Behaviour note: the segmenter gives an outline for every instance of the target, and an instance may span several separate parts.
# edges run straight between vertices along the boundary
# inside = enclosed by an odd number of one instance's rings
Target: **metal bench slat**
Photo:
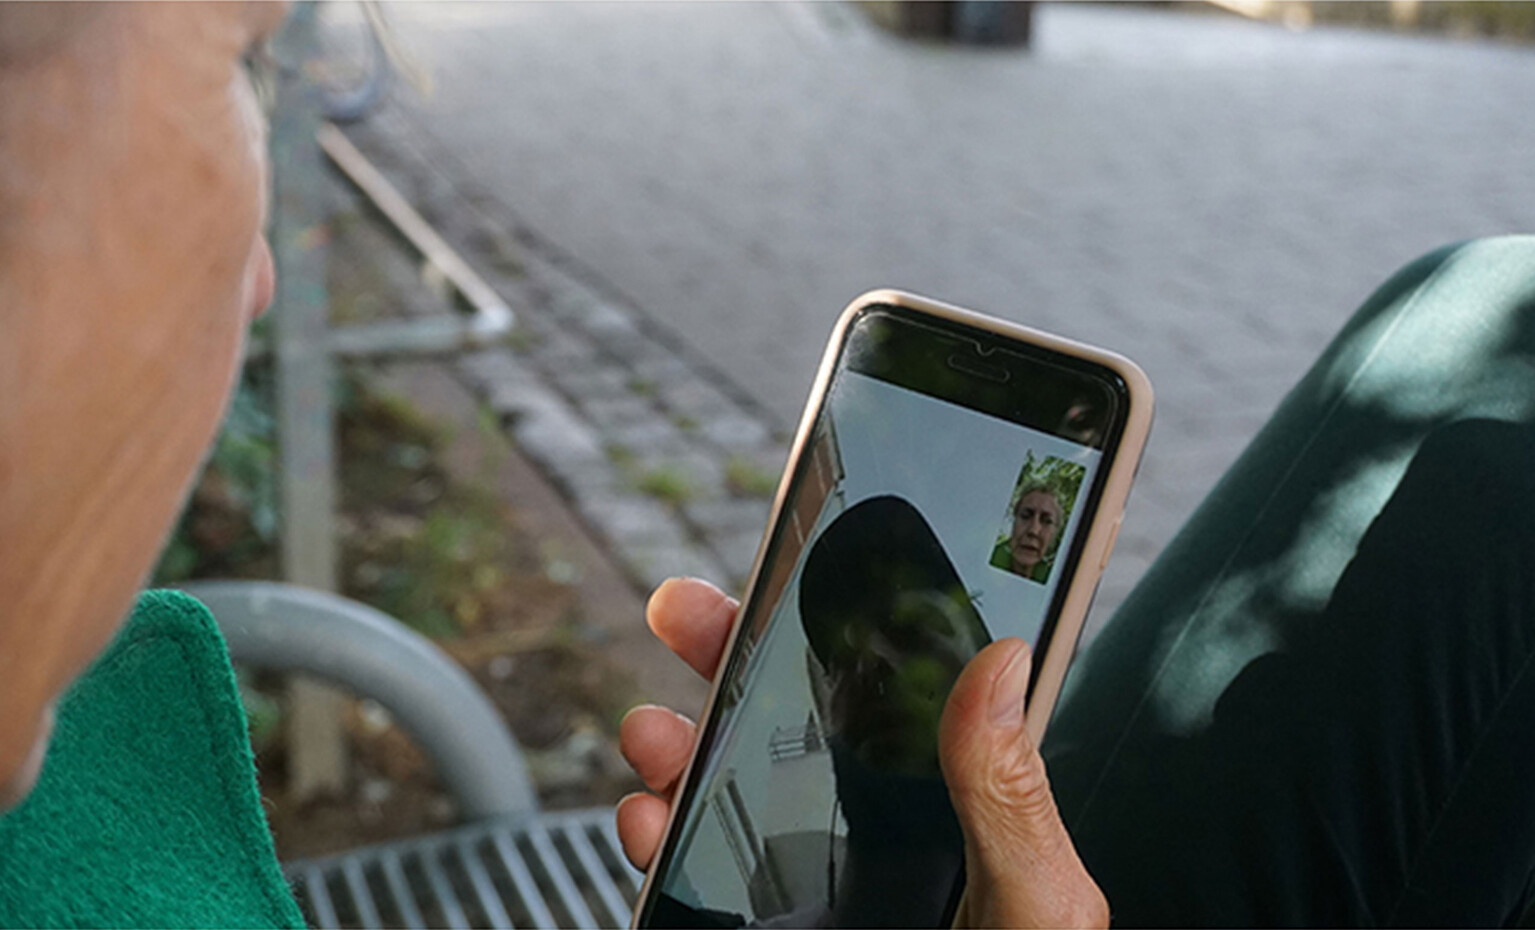
[[[595,836],[589,832],[588,836],[602,861],[609,866],[608,874],[612,877],[626,905],[624,925],[628,925],[639,890],[645,878],[645,872],[634,867],[624,851],[616,829],[616,819],[610,810],[580,812],[571,816],[572,821],[584,824],[589,831],[596,830]]]
[[[380,851],[379,858],[392,898],[406,927],[425,930],[426,922],[416,905],[414,896],[411,892],[398,854],[390,849]]]
[[[307,890],[307,915],[316,927],[338,927],[344,911],[348,925],[378,926],[385,916],[416,928],[432,923],[459,928],[484,920],[494,927],[512,927],[512,914],[536,927],[627,925],[633,897],[643,877],[624,857],[610,810],[589,810],[493,820],[461,827],[427,837],[399,840],[312,860],[289,862],[284,869],[295,886]],[[355,899],[355,907],[344,907],[343,897]],[[377,866],[383,882],[370,873]]]
[[[365,927],[381,927],[382,923],[366,879],[360,859],[353,857],[342,861],[342,874],[348,891],[353,900],[360,924]]]
[[[559,927],[560,922],[554,919],[554,915],[539,889],[539,882],[534,881],[533,873],[528,872],[528,865],[517,850],[510,832],[506,830],[497,830],[490,835],[491,846],[496,847],[496,855],[500,855],[500,863],[511,877],[511,882],[528,908],[528,915],[533,916],[533,927]]]
[[[422,850],[422,863],[433,892],[442,911],[445,923],[456,930],[469,930],[467,917],[438,861],[442,846],[437,846]]]
[[[497,830],[491,836],[492,843],[517,890],[537,927],[553,928],[559,924],[554,917],[521,855],[516,849],[509,833],[503,830]]]
[[[585,824],[574,819],[563,824],[563,831],[576,855],[589,875],[597,892],[612,920],[610,927],[624,927],[628,924],[629,906],[609,875],[607,867],[591,844],[586,834]]]
[[[587,906],[584,898],[571,880],[568,870],[544,827],[535,821],[527,825],[526,832],[530,843],[540,859],[563,903],[577,925],[583,927],[595,927],[597,922]]]
[[[615,817],[609,816],[596,821],[610,849],[625,871],[636,890],[645,878],[645,872],[634,867],[623,850],[622,844],[617,831]]]
[[[326,885],[326,878],[322,869],[310,868],[304,874],[305,889],[318,926],[322,928],[339,928],[339,922]]]
[[[457,849],[462,860],[473,890],[480,905],[484,910],[492,926],[511,928],[515,926],[503,905],[499,895],[489,875],[484,868],[474,847],[475,843],[474,838],[460,837],[457,843]]]

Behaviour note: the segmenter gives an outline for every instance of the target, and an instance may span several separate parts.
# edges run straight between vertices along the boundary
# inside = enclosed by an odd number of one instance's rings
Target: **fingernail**
[[[994,682],[991,704],[992,723],[996,726],[1016,727],[1022,723],[1025,695],[1029,679],[1031,653],[1026,644],[1022,644],[1015,652]]]

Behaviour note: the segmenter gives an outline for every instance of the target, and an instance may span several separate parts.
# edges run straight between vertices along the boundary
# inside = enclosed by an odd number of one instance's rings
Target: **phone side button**
[[[1105,570],[1117,540],[1122,525],[1123,517],[1122,513],[1116,520],[1110,532],[1110,535],[1104,548],[1099,567],[1100,574]]]

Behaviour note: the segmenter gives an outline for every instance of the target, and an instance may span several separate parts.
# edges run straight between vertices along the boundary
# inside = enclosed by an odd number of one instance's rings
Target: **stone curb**
[[[448,175],[430,145],[396,115],[387,111],[348,131],[349,138],[515,310],[518,323],[509,344],[464,354],[455,361],[458,374],[495,415],[516,445],[552,480],[582,519],[606,543],[638,588],[647,591],[670,576],[688,575],[710,579],[739,594],[751,569],[789,442],[788,433],[724,376],[689,356],[685,348],[627,302],[608,294],[531,235],[500,219],[504,211]]]

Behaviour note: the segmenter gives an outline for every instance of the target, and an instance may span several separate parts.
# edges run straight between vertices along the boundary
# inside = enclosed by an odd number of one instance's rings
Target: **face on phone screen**
[[[994,637],[1017,636],[1037,645],[1049,626],[1079,547],[1079,530],[1095,505],[1100,462],[1111,444],[1119,401],[1112,376],[1083,371],[1042,350],[1008,349],[997,338],[909,318],[897,308],[877,308],[855,320],[790,487],[699,751],[701,768],[691,780],[640,923],[657,926],[937,926],[951,915],[962,864],[962,838],[938,768],[937,729],[945,698],[964,664]]]

